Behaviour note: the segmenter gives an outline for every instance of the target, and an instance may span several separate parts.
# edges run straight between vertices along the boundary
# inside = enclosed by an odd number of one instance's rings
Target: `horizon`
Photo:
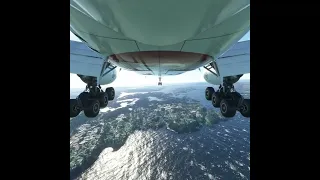
[[[208,84],[212,86],[220,86],[218,85],[213,85],[205,81],[200,81],[198,82],[178,82],[163,84],[162,86],[158,86],[157,83],[153,84],[149,84],[141,86],[114,86],[112,87],[123,88],[135,88],[133,89],[140,87],[145,87],[143,88],[150,87],[163,87],[174,86],[182,84],[184,85],[187,84],[194,84],[199,83]],[[250,82],[250,79],[244,79],[240,78],[238,82],[235,83],[235,84],[243,82]],[[70,89],[83,89],[86,87],[84,86],[82,87],[70,87]],[[101,85],[102,88],[107,87],[109,87],[110,84],[106,85]]]

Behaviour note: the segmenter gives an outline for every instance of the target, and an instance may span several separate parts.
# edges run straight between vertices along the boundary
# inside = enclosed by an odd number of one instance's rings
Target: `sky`
[[[140,86],[157,85],[158,81],[158,77],[156,76],[144,76],[131,71],[127,71],[122,69],[118,74],[118,76],[116,80],[112,83],[107,85],[109,87],[123,87],[127,86],[129,87]],[[184,73],[180,75],[172,76],[168,76],[162,77],[162,80],[163,84],[181,83],[196,82],[205,82],[203,75],[198,69]],[[86,84],[82,82],[80,78],[75,74],[70,73],[70,88],[85,88]],[[250,31],[246,34],[245,34],[243,38],[238,41],[241,41],[250,40]],[[81,42],[71,31],[70,34],[70,40],[79,41]],[[250,79],[250,73],[246,74],[244,74],[241,79]],[[131,80],[134,79],[134,81]]]

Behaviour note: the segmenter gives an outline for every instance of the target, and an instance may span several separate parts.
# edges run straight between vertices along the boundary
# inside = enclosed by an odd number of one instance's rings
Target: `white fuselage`
[[[146,75],[158,75],[160,76],[180,74],[184,72],[198,68],[217,58],[239,40],[250,28],[250,0],[134,0],[70,0],[70,30],[90,47],[110,60],[114,64],[125,69],[134,71]]]

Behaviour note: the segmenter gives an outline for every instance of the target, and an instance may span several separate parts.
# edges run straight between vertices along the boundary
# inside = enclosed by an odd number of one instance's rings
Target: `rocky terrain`
[[[133,89],[117,92],[115,100],[109,103],[108,107],[102,110],[100,114],[95,118],[87,118],[82,114],[70,120],[70,179],[75,179],[95,162],[98,158],[100,154],[105,148],[112,147],[113,151],[117,151],[120,147],[124,145],[128,137],[136,131],[153,129],[151,130],[165,129],[179,134],[184,133],[189,133],[197,131],[204,126],[212,126],[222,120],[225,120],[216,109],[207,109],[211,106],[211,101],[199,101],[198,98],[189,98],[194,96],[189,94],[193,92],[197,92],[196,94],[204,100],[204,87],[200,87],[203,93],[199,93],[199,86],[193,86],[191,87],[159,88],[159,87],[148,89]],[[237,112],[237,118],[241,118]],[[242,88],[243,85],[237,88]],[[243,88],[248,90],[248,87]]]

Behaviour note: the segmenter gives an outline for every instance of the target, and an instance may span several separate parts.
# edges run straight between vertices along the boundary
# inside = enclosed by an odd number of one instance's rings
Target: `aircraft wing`
[[[101,72],[103,64],[104,64],[104,58],[98,53],[97,53],[89,48],[86,44],[82,42],[72,41],[70,39],[70,73],[79,74],[89,76],[100,77]]]
[[[70,73],[79,74],[89,76],[100,77],[102,68],[104,65],[104,58],[98,53],[94,51],[90,48],[84,43],[70,40]],[[237,43],[219,57],[216,61],[218,67],[219,75],[223,77],[228,76],[250,73],[250,40],[248,41],[243,41]],[[107,69],[103,70],[107,72]]]
[[[218,67],[219,75],[223,77],[236,75],[250,73],[250,40],[246,41],[242,41],[237,43],[219,57],[216,61],[216,63]]]

